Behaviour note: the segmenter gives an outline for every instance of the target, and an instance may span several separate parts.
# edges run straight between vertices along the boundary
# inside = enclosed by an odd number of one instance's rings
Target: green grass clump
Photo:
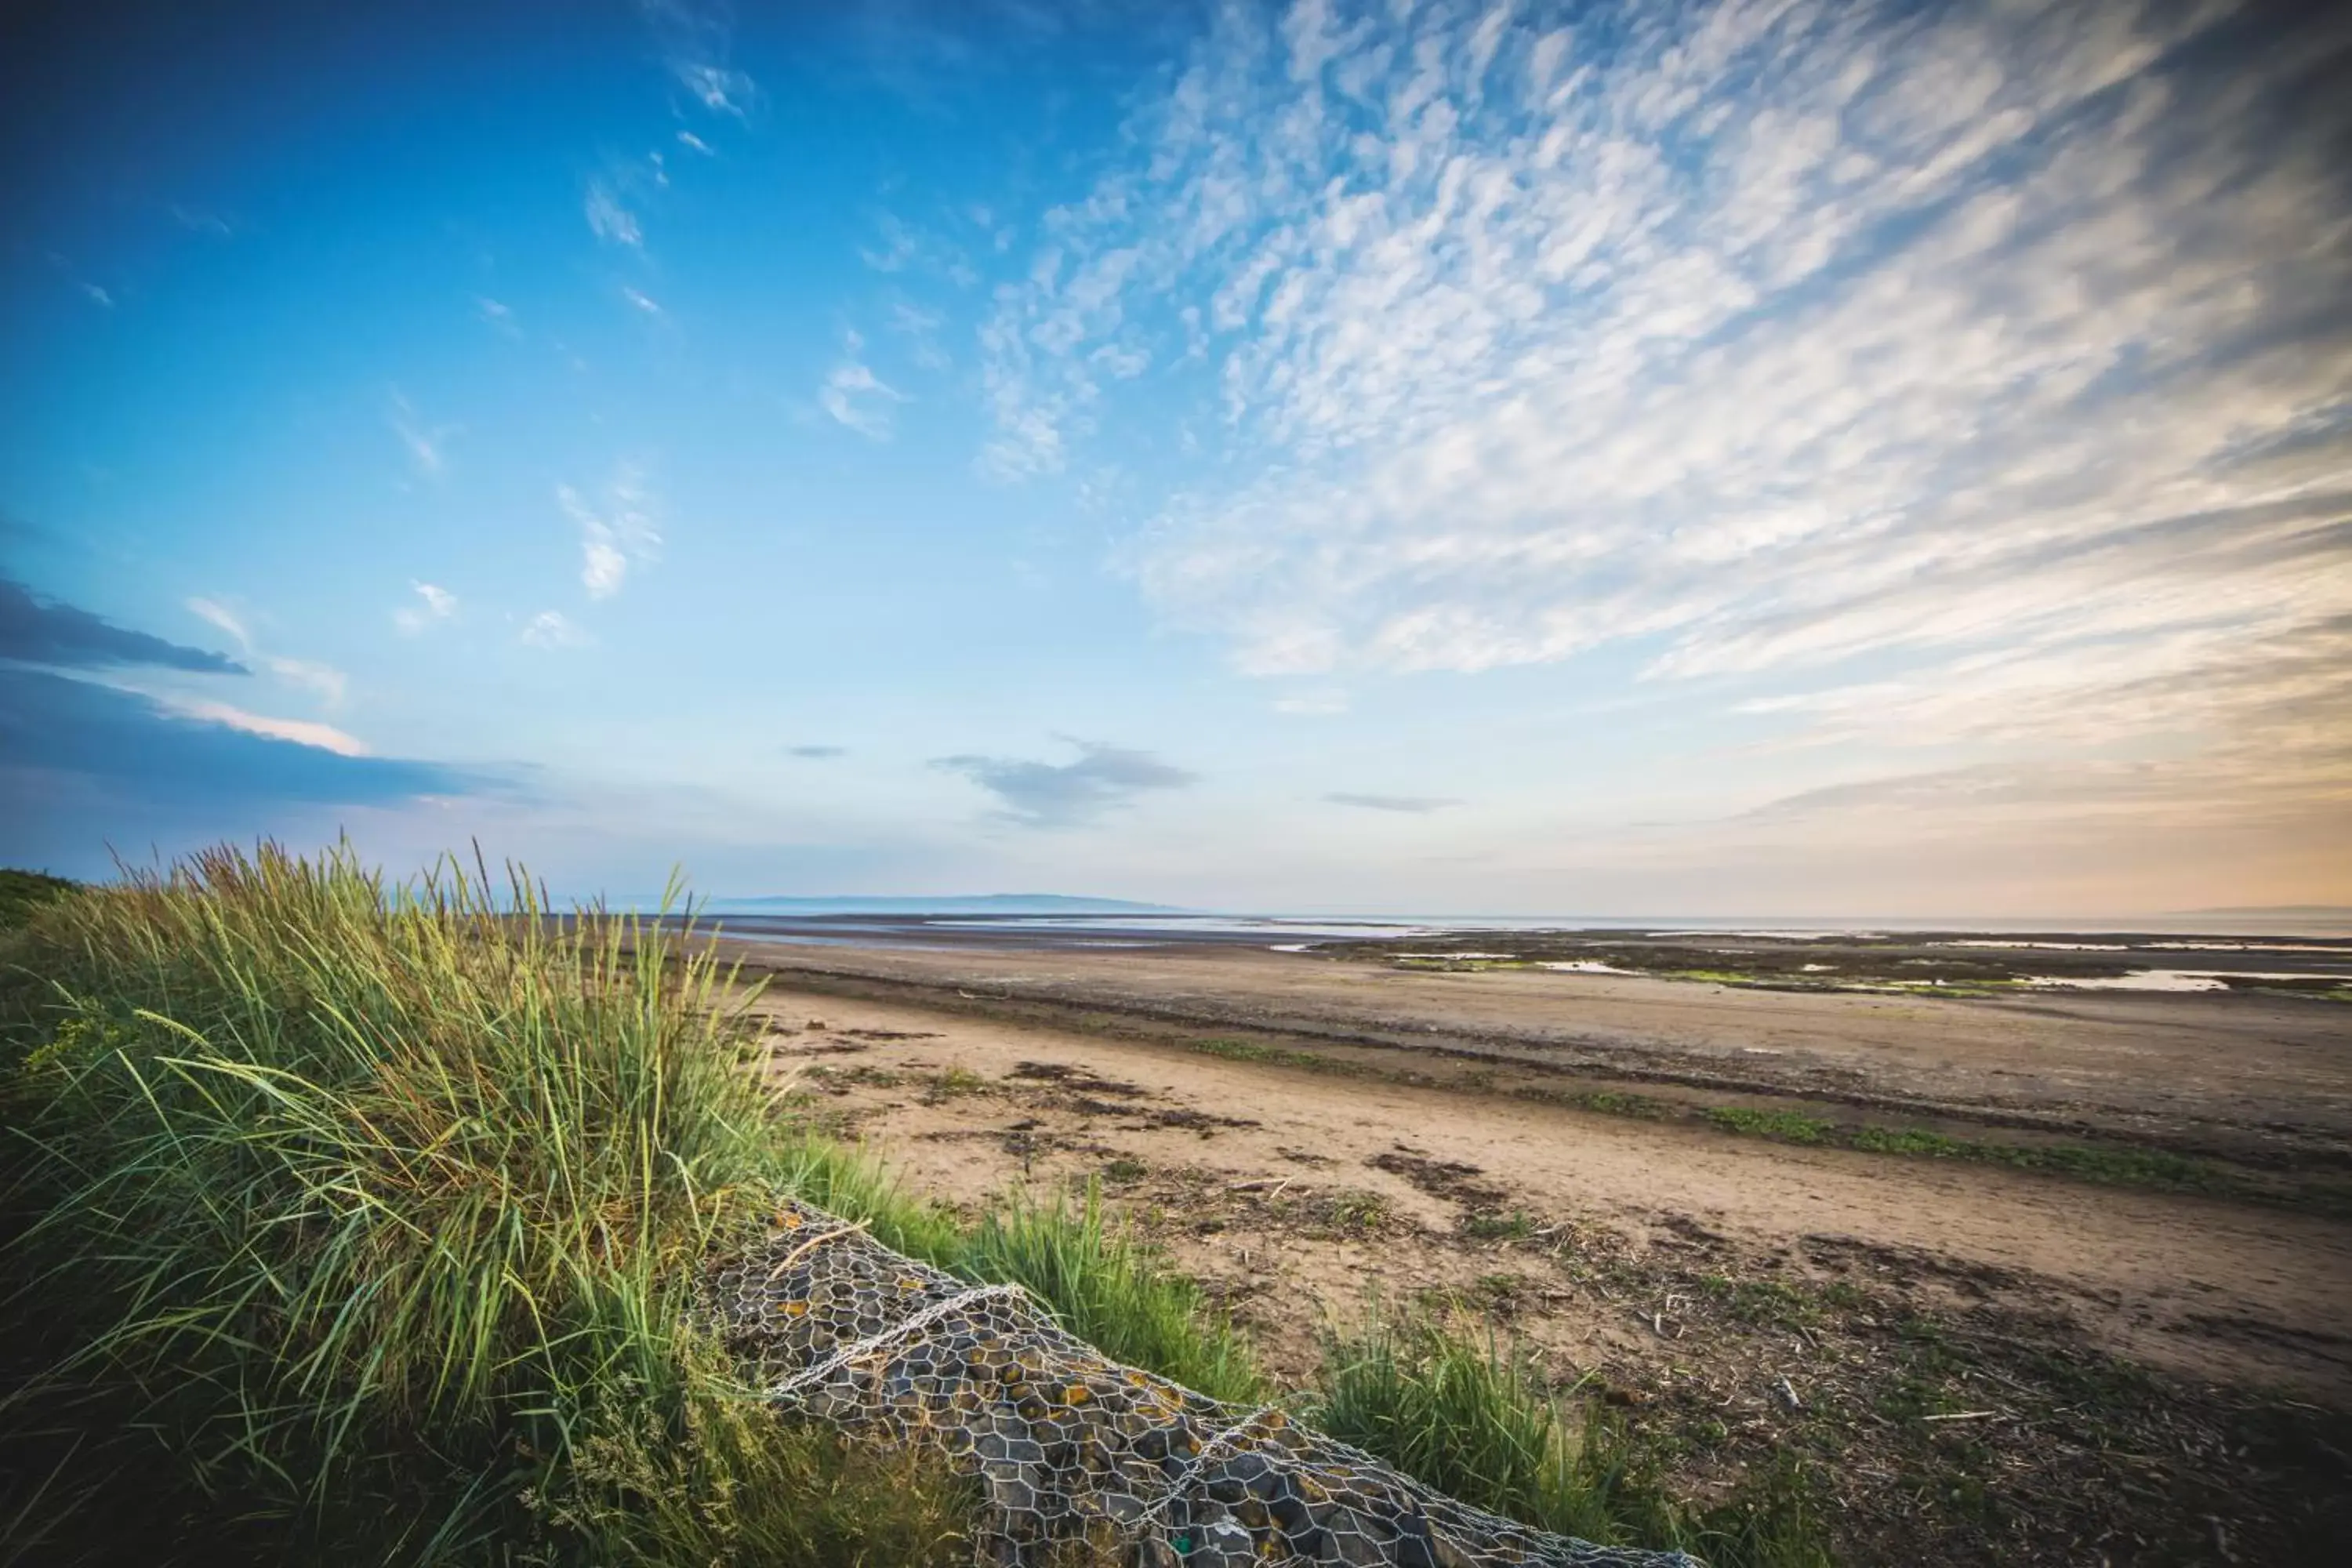
[[[1829,1141],[1835,1129],[1833,1123],[1798,1112],[1738,1106],[1709,1107],[1704,1113],[1708,1121],[1727,1131],[1799,1144],[1818,1144]]]
[[[1494,1212],[1475,1213],[1465,1215],[1460,1224],[1463,1234],[1470,1239],[1522,1242],[1532,1238],[1538,1228],[1534,1218],[1522,1211],[1514,1210],[1507,1214]]]
[[[1603,1542],[1622,1540],[1626,1499],[1612,1496],[1612,1473],[1602,1451],[1544,1390],[1530,1366],[1496,1347],[1448,1332],[1432,1319],[1418,1317],[1400,1321],[1374,1320],[1356,1336],[1328,1339],[1314,1418],[1328,1435],[1382,1458],[1442,1492],[1531,1524]]]
[[[1363,1070],[1358,1065],[1308,1051],[1274,1046],[1253,1040],[1226,1037],[1195,1038],[1190,1043],[1196,1051],[1229,1059],[1296,1068],[1344,1076],[1360,1076]]]
[[[1262,1401],[1270,1392],[1245,1343],[1224,1319],[1208,1312],[1199,1288],[1189,1277],[1165,1269],[1157,1255],[1120,1229],[1107,1225],[1097,1187],[1091,1184],[1081,1206],[1020,1198],[985,1215],[950,1267],[976,1281],[1022,1284],[1044,1300],[1069,1331],[1111,1357],[1154,1372],[1214,1397],[1239,1402]]]
[[[787,1175],[719,992],[723,976],[651,921],[550,919],[520,876],[501,896],[450,863],[412,887],[390,887],[342,850],[309,862],[269,847],[209,852],[181,868],[64,899],[0,949],[0,1086],[6,1119],[0,1194],[9,1230],[0,1333],[39,1349],[5,1394],[0,1426],[85,1397],[101,1402],[117,1441],[96,1444],[76,1478],[161,1460],[197,1496],[312,1552],[417,1563],[536,1553],[543,1561],[708,1561],[593,1505],[600,1484],[581,1456],[659,1429],[682,1465],[736,1467],[737,1447],[697,1448],[717,1392],[689,1367],[677,1336],[696,1262]],[[872,1510],[904,1521],[915,1488],[878,1491]],[[70,1478],[16,1501],[69,1498]]]
[[[1209,1310],[1196,1282],[1167,1268],[1158,1253],[1108,1219],[1095,1184],[1078,1205],[1017,1194],[968,1227],[949,1209],[910,1197],[870,1155],[826,1141],[806,1138],[789,1150],[790,1184],[806,1200],[850,1220],[865,1223],[877,1240],[912,1257],[977,1282],[1023,1285],[1070,1331],[1110,1355],[1223,1399],[1255,1400],[1267,1392],[1246,1344],[1226,1319]]]
[[[1440,1491],[1526,1523],[1605,1544],[1678,1545],[1701,1555],[1717,1568],[1825,1568],[1830,1560],[1807,1475],[1793,1458],[1751,1478],[1726,1501],[1701,1511],[1671,1501],[1639,1442],[1599,1412],[1549,1392],[1533,1365],[1493,1341],[1454,1332],[1436,1318],[1419,1316],[1398,1321],[1375,1318],[1356,1334],[1328,1336],[1312,1419],[1331,1436],[1371,1453]]]

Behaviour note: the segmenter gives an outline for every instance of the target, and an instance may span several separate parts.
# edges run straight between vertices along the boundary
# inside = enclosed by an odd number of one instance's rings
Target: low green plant
[[[1721,1106],[1709,1108],[1704,1112],[1708,1121],[1727,1131],[1793,1143],[1818,1144],[1829,1141],[1835,1129],[1832,1122],[1793,1111],[1765,1110],[1745,1106]]]
[[[985,1080],[976,1072],[959,1064],[928,1076],[926,1100],[936,1103],[949,1099],[978,1092],[985,1088]]]
[[[1721,1568],[1826,1568],[1831,1562],[1808,1473],[1793,1457],[1749,1478],[1724,1500],[1706,1510],[1691,1510],[1668,1499],[1641,1437],[1603,1411],[1549,1390],[1533,1364],[1492,1337],[1470,1337],[1425,1314],[1395,1320],[1374,1313],[1356,1332],[1327,1334],[1312,1419],[1333,1436],[1364,1449],[1443,1492],[1526,1523],[1605,1544],[1680,1545]]]
[[[1461,1230],[1465,1237],[1477,1240],[1525,1241],[1532,1238],[1538,1227],[1533,1217],[1521,1211],[1514,1210],[1507,1214],[1489,1211],[1467,1215],[1461,1221]]]
[[[1192,1047],[1200,1052],[1230,1059],[1289,1067],[1345,1076],[1356,1076],[1362,1070],[1354,1064],[1311,1052],[1235,1037],[1216,1037],[1196,1038],[1191,1042]]]

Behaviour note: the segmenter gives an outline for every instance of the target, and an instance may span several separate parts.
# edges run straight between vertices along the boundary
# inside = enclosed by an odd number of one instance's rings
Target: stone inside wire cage
[[[1159,1568],[1235,1568],[1262,1563],[1348,1564],[1354,1568],[1467,1568],[1521,1563],[1571,1568],[1696,1568],[1686,1554],[1605,1547],[1531,1529],[1439,1495],[1370,1457],[1295,1423],[1280,1408],[1234,1406],[1111,1359],[1066,1331],[1019,1286],[981,1287],[907,1258],[826,1212],[791,1201],[779,1204],[764,1241],[717,1267],[705,1280],[704,1306],[739,1363],[751,1367],[775,1402],[865,1436],[931,1447],[981,1483],[984,1499],[983,1556],[1023,1568],[1082,1546]]]

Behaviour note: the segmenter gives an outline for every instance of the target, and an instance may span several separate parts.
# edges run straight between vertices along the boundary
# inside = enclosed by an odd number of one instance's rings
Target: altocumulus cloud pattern
[[[2352,232],[2347,101],[2326,75],[2342,37],[2286,38],[2265,13],[2163,4],[1920,7],[1775,0],[1580,10],[1298,3],[1282,11],[1232,6],[1129,129],[1145,153],[1054,215],[1028,281],[1003,291],[983,335],[996,437],[985,461],[1005,477],[1059,471],[1123,417],[1122,388],[1148,367],[1195,363],[1211,391],[1186,435],[1210,456],[1127,552],[1125,566],[1172,621],[1218,637],[1245,671],[1477,670],[1616,648],[1645,679],[1727,688],[1738,710],[1793,716],[1814,740],[2105,744],[2166,731],[2200,738],[2162,787],[2258,812],[2342,793],[2351,693]]]

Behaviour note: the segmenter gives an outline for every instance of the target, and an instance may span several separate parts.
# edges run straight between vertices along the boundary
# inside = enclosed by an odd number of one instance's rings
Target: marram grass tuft
[[[720,1396],[683,1352],[678,1327],[696,1261],[787,1172],[713,967],[656,922],[593,913],[559,919],[520,873],[500,888],[449,861],[414,885],[389,886],[343,849],[307,861],[267,845],[251,854],[226,849],[44,907],[0,948],[0,1093],[5,1096],[6,1327],[17,1368],[0,1422],[34,1423],[71,1400],[100,1399],[121,1462],[165,1468],[268,1531],[393,1560],[662,1557],[656,1542],[623,1546],[621,1522],[650,1513],[595,1508],[579,1497],[651,1423],[683,1441],[721,1428],[739,1459],[755,1447],[701,1403]],[[890,1485],[876,1494],[913,1534],[950,1535],[945,1488]],[[39,1514],[38,1480],[0,1505]]]

